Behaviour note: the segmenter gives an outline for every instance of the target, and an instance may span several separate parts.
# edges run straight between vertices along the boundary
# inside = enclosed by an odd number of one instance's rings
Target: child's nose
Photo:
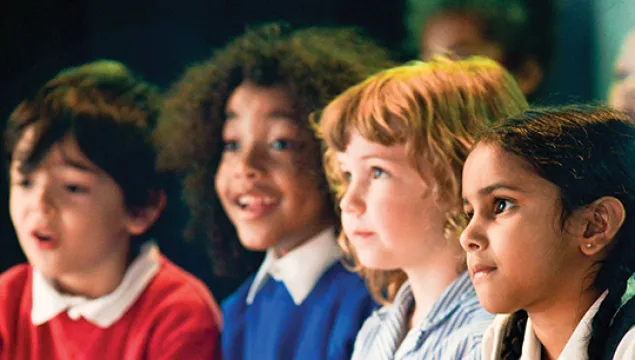
[[[32,207],[41,213],[49,215],[55,211],[56,207],[55,197],[52,190],[47,186],[42,186],[34,190],[33,195]]]
[[[261,176],[264,170],[261,162],[255,149],[246,149],[241,155],[238,162],[233,165],[235,170],[234,174],[237,177],[242,177],[251,179],[255,179]]]
[[[481,225],[473,219],[471,219],[467,226],[463,231],[460,236],[460,243],[463,249],[467,252],[474,252],[478,251],[483,250],[487,247],[487,239],[485,235],[482,230]]]
[[[342,212],[357,215],[359,215],[365,212],[366,208],[365,204],[359,193],[357,189],[349,185],[343,197],[341,198],[339,206]]]

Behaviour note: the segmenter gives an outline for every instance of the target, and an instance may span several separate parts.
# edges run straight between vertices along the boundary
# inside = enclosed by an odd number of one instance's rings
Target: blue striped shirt
[[[404,283],[398,292],[393,303],[376,310],[365,322],[357,336],[352,360],[380,360],[397,359],[408,360],[423,359],[427,360],[438,359],[480,359],[483,333],[493,320],[493,316],[485,311],[479,304],[475,291],[467,273],[465,271],[450,285],[433,305],[426,317],[420,325],[408,330],[409,316],[414,306],[414,298],[408,281]]]

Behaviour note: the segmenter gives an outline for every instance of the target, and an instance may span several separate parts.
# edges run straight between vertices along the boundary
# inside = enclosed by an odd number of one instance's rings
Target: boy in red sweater
[[[0,359],[219,359],[220,316],[217,304],[202,283],[164,258],[151,241],[165,204],[165,194],[155,167],[155,150],[150,140],[157,114],[158,97],[152,87],[136,78],[121,64],[110,61],[100,61],[62,72],[46,84],[31,98],[20,104],[11,115],[5,137],[6,151],[10,165],[10,211],[20,244],[31,264],[17,266],[0,275]]]

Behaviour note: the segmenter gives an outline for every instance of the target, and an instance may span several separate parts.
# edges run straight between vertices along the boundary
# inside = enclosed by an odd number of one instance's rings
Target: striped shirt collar
[[[458,276],[435,302],[424,320],[417,326],[408,331],[408,319],[414,305],[414,299],[409,282],[403,284],[391,305],[385,306],[378,310],[366,320],[356,339],[352,360],[372,359],[377,360],[400,359],[417,360],[434,358],[453,359],[467,359],[478,358],[483,333],[494,317],[483,310],[479,303],[467,272]]]
[[[475,292],[467,272],[463,272],[453,281],[439,298],[435,301],[428,314],[419,326],[422,330],[435,325],[444,320],[467,298],[474,297]],[[414,305],[414,297],[408,280],[401,287],[396,295],[390,310],[400,312],[399,316],[403,319],[407,319]]]
[[[277,258],[271,249],[267,251],[265,258],[250,287],[245,301],[249,305],[253,302],[256,295],[270,277],[284,284],[296,305],[300,305],[306,298],[326,271],[341,258],[342,253],[336,241],[334,228],[328,228],[293,250],[281,258]]]

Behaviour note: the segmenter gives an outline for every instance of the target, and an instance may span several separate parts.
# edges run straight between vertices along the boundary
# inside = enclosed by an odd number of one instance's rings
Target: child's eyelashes
[[[14,187],[18,187],[25,188],[30,186],[32,182],[31,179],[31,174],[25,174],[18,170],[17,167],[13,168],[13,165],[9,175],[9,182],[10,186]]]
[[[11,183],[12,186],[15,186],[23,188],[27,188],[31,185],[31,181],[27,178],[20,178],[13,180]]]
[[[227,152],[232,152],[238,150],[238,142],[233,140],[224,140],[223,143],[223,150]]]
[[[88,193],[88,187],[82,185],[76,184],[67,184],[63,187],[65,188],[67,192],[74,194],[84,194]]]
[[[280,151],[286,151],[290,150],[294,148],[294,141],[287,139],[276,139],[271,143],[271,147],[275,150]]]
[[[89,192],[89,186],[81,185],[77,183],[59,183],[60,189],[63,189],[66,193],[77,194],[85,194]],[[11,186],[27,189],[31,187],[32,183],[31,179],[26,177],[16,179],[11,182]]]
[[[389,174],[383,169],[379,167],[374,166],[373,168],[372,166],[372,175],[373,179],[377,179],[382,178],[389,177]]]
[[[494,202],[494,214],[498,215],[514,207],[514,205],[512,201],[508,199],[500,198],[496,198]]]
[[[350,183],[352,179],[352,173],[349,171],[342,171],[341,174],[342,178],[345,182]]]
[[[488,213],[493,214],[493,216],[499,215],[512,209],[516,206],[512,200],[504,198],[494,198],[492,205],[478,211],[484,211],[484,213]],[[471,221],[474,216],[474,209],[467,207],[463,209],[463,213],[467,221]]]
[[[474,214],[475,213],[471,210],[464,210],[463,213],[466,220],[469,221],[473,218]]]
[[[376,180],[374,179],[378,179],[387,178],[391,175],[383,169],[379,167],[371,167],[368,172],[358,173],[356,177],[362,176],[362,178],[366,178]],[[343,181],[350,183],[353,179],[353,174],[351,171],[340,169],[340,175]]]
[[[294,140],[286,139],[276,139],[265,145],[271,149],[277,151],[288,151],[292,150],[296,148],[296,144]],[[241,149],[240,143],[236,140],[223,140],[223,152],[235,152]],[[258,145],[259,146],[263,146],[266,144]]]

